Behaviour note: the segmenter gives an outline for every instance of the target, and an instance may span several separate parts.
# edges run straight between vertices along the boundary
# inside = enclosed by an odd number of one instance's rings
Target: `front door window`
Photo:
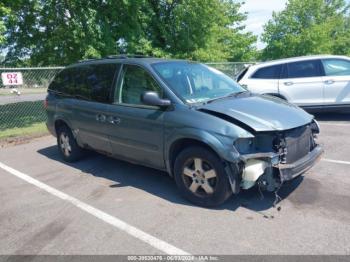
[[[127,104],[138,105],[142,105],[141,97],[144,92],[149,91],[153,91],[158,93],[161,98],[163,95],[162,90],[150,74],[142,68],[138,66],[130,65],[124,65],[121,74],[121,78],[117,89],[114,98],[115,103]]]

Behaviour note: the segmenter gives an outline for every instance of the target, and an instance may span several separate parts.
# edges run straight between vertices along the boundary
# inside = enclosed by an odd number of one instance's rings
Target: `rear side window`
[[[310,77],[314,77],[321,76],[320,62],[317,60],[307,60],[309,61],[305,61],[290,63],[287,64],[287,78],[297,78]]]
[[[322,62],[326,76],[339,76],[350,75],[350,61],[345,60],[341,59],[324,59],[326,60],[322,60]]]
[[[262,68],[258,69],[252,76],[251,78],[264,79],[279,79],[281,71],[282,66],[280,65],[275,65],[273,66],[269,66]]]
[[[116,70],[120,66],[116,64],[98,64],[96,65],[87,65],[75,68],[72,77],[75,84],[75,95],[79,98],[105,103],[110,102],[110,94]]]

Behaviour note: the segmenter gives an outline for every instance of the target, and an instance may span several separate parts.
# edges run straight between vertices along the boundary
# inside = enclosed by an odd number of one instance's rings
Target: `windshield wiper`
[[[229,94],[225,96],[214,98],[207,101],[206,100],[206,104],[219,100],[224,99],[230,97],[236,97],[243,93],[250,92],[246,90],[243,91],[235,92]]]

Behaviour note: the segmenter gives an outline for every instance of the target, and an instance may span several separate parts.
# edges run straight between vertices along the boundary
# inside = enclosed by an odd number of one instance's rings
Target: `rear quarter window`
[[[74,85],[72,77],[72,71],[74,71],[70,68],[66,68],[68,69],[64,69],[58,73],[50,84],[48,89],[53,91],[69,95],[75,92],[72,90],[74,89]]]

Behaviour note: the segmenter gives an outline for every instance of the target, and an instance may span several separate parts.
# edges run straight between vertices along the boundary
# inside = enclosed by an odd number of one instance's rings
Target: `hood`
[[[235,97],[229,97],[216,100],[204,105],[202,105],[197,108],[200,111],[220,117],[241,126],[246,129],[250,129],[256,132],[271,131],[278,131],[291,129],[310,123],[314,117],[304,111],[304,110],[281,99],[268,96],[253,95],[249,93]]]

